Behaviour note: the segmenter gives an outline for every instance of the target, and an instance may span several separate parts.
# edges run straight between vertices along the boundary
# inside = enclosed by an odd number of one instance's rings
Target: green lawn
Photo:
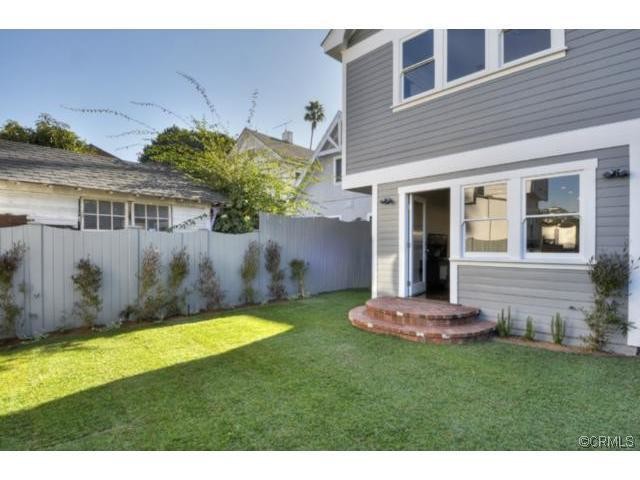
[[[640,444],[640,360],[558,353],[494,342],[460,346],[421,345],[355,330],[346,319],[348,309],[365,301],[367,292],[351,291],[321,295],[307,300],[235,311],[227,314],[128,328],[89,336],[59,337],[23,346],[0,349],[0,449],[574,449],[579,435],[634,435]]]

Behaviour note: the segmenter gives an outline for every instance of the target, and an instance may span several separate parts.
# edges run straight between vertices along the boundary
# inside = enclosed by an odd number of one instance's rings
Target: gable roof
[[[307,160],[313,155],[313,151],[309,149],[262,133],[245,127],[238,138],[238,145],[242,150],[243,137],[250,135],[257,139],[267,149],[271,150],[283,159],[290,158],[301,160]]]
[[[180,172],[165,165],[145,164],[124,161],[114,157],[76,153],[60,149],[4,140],[0,140],[0,179],[116,192],[195,201],[201,201],[213,204],[222,204],[225,200],[222,195],[196,183]]]

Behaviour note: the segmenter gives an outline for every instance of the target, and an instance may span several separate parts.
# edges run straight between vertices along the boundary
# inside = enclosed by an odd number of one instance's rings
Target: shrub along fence
[[[101,232],[78,231],[35,225],[0,228],[0,252],[4,252],[17,242],[24,242],[27,248],[24,259],[13,281],[15,303],[22,308],[14,330],[23,339],[58,330],[80,326],[82,322],[72,315],[74,305],[79,299],[79,293],[74,288],[72,277],[76,272],[76,264],[80,259],[88,258],[102,270],[101,307],[96,324],[107,325],[118,322],[125,307],[137,303],[139,288],[138,276],[144,250],[151,245],[159,250],[162,260],[162,280],[166,281],[168,263],[173,253],[185,248],[189,256],[190,270],[184,285],[188,288],[184,313],[195,313],[204,308],[205,303],[197,291],[198,265],[203,256],[210,257],[225,295],[225,306],[239,305],[242,286],[240,267],[245,252],[252,241],[257,241],[263,248],[269,240],[279,243],[282,253],[281,266],[286,272],[285,286],[288,295],[296,295],[297,285],[290,279],[289,262],[293,259],[303,259],[310,265],[305,280],[305,290],[311,294],[342,289],[369,287],[371,279],[371,228],[369,222],[359,221],[347,223],[335,219],[282,217],[261,215],[259,231],[238,235],[204,231],[176,233],[151,232],[132,229],[128,230]],[[264,249],[260,258],[260,269],[254,285],[258,295],[257,301],[267,301],[270,276],[265,270]]]

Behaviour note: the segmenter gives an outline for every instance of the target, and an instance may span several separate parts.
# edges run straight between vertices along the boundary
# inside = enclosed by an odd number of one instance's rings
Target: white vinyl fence
[[[107,325],[118,320],[123,309],[136,302],[138,291],[137,276],[144,249],[151,244],[161,251],[164,270],[162,279],[166,280],[166,267],[172,253],[184,246],[190,258],[190,273],[184,285],[190,290],[187,300],[188,312],[195,313],[204,305],[194,288],[198,273],[198,262],[202,255],[210,256],[225,294],[226,305],[238,305],[241,288],[239,269],[249,242],[256,240],[263,246],[271,239],[282,247],[282,267],[286,272],[286,284],[289,295],[295,295],[296,288],[289,278],[289,261],[294,258],[304,259],[311,264],[306,279],[307,291],[312,294],[343,289],[369,287],[371,278],[371,230],[369,222],[359,221],[346,223],[335,219],[282,217],[261,215],[259,231],[239,235],[202,231],[178,233],[150,232],[132,229],[119,231],[101,232],[78,231],[35,225],[0,228],[0,251],[5,252],[14,242],[23,241],[28,249],[22,266],[14,279],[14,297],[23,310],[16,326],[18,336],[26,338],[61,329],[81,325],[72,315],[73,305],[78,299],[71,278],[78,260],[88,257],[103,270],[103,285],[101,292],[103,307],[97,323]],[[267,299],[268,274],[264,268],[264,255],[262,255],[260,272],[254,284],[263,301]],[[0,324],[5,322],[0,311]]]

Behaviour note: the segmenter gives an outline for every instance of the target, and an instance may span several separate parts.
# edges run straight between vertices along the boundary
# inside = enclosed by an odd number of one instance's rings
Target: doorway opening
[[[449,277],[450,233],[450,189],[442,189],[408,194],[407,203],[407,240],[407,282],[409,296],[420,297],[449,301]]]

